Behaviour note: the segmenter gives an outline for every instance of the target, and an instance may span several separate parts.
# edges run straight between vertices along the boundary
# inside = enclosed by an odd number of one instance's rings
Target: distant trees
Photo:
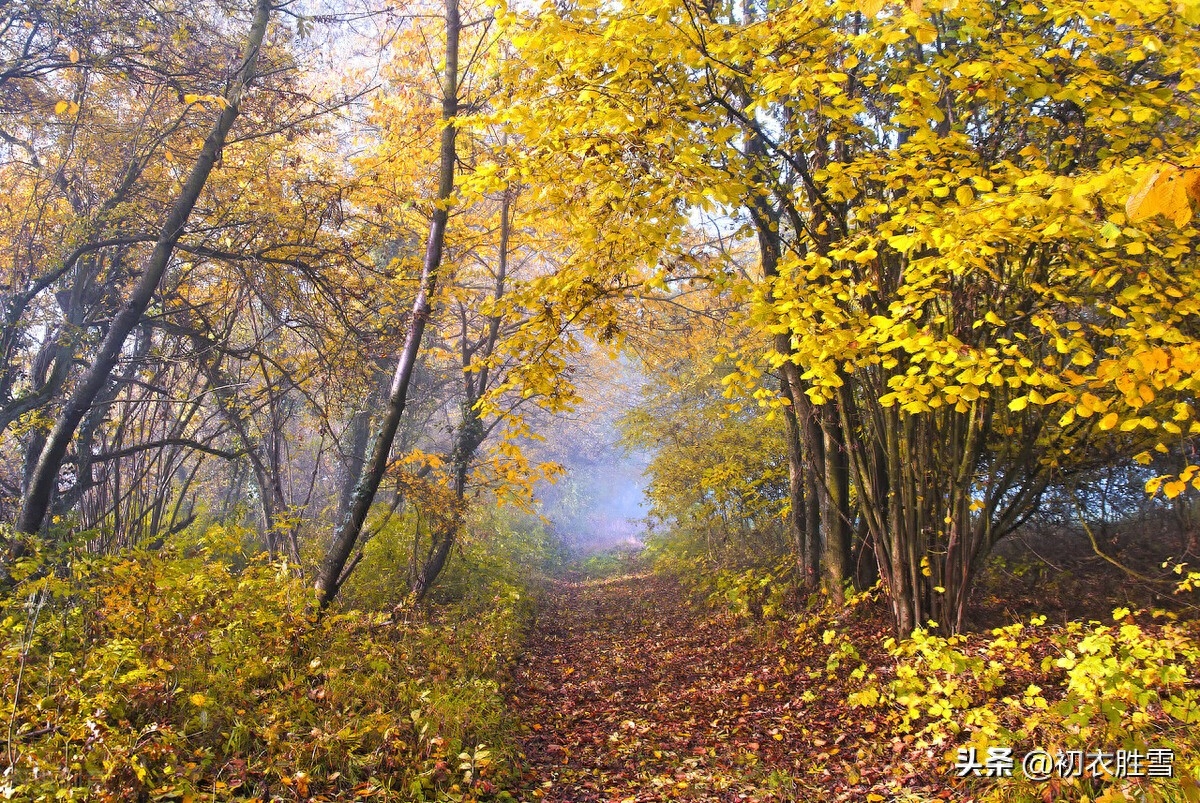
[[[789,479],[785,427],[781,416],[769,419],[756,409],[728,412],[721,380],[730,367],[718,361],[734,347],[740,333],[726,330],[724,322],[704,320],[676,308],[658,318],[663,324],[678,323],[670,353],[648,348],[643,360],[646,382],[640,402],[622,417],[625,445],[653,454],[647,474],[651,518],[693,541],[699,552],[710,559],[752,563],[764,553],[774,555],[795,545],[781,515],[789,503]]]

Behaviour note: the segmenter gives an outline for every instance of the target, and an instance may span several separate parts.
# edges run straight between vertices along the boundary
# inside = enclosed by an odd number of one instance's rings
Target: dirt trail
[[[560,583],[541,612],[517,678],[512,703],[527,728],[522,744],[527,760],[525,799],[577,803],[597,801],[755,801],[800,799],[790,776],[800,769],[797,746],[804,736],[796,718],[795,670],[777,650],[763,649],[745,627],[691,607],[684,592],[672,581],[652,575],[633,575],[602,581]]]

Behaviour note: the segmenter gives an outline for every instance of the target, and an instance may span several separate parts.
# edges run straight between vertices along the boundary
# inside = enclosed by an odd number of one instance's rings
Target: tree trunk
[[[467,475],[473,458],[484,437],[482,422],[474,399],[469,399],[463,403],[463,419],[459,426],[451,461],[453,469],[453,490],[458,509],[453,512],[452,520],[435,532],[431,552],[412,585],[412,592],[419,600],[423,597],[444,568],[459,530],[463,524],[461,506],[465,496]]]
[[[184,228],[218,158],[231,128],[239,113],[242,96],[253,80],[262,43],[270,17],[271,6],[268,0],[257,0],[254,15],[242,61],[225,96],[227,102],[220,113],[162,227],[145,268],[130,296],[116,313],[96,356],[60,413],[40,455],[16,522],[16,531],[32,535],[39,530],[46,515],[64,457],[79,424],[94,400],[105,386],[130,333],[140,321],[156,291]]]
[[[820,413],[823,417],[825,509],[823,516],[825,526],[823,548],[824,577],[828,594],[839,605],[844,602],[844,587],[849,575],[851,528],[849,518],[849,474],[842,438],[842,428],[837,419],[834,404],[830,402],[823,405]]]
[[[348,512],[339,525],[317,577],[315,588],[319,607],[323,609],[335,598],[344,579],[343,570],[358,539],[386,470],[391,449],[407,399],[408,390],[416,365],[426,324],[432,312],[431,303],[437,284],[448,217],[448,205],[453,191],[456,130],[452,120],[458,114],[458,42],[461,27],[457,0],[447,0],[445,17],[446,55],[442,105],[443,126],[440,145],[439,187],[422,268],[421,277],[403,350],[398,360],[390,389],[387,407],[376,434],[369,458],[357,483]]]
[[[370,443],[371,406],[370,402],[372,394],[368,394],[368,403],[354,412],[346,428],[349,440],[342,468],[342,480],[335,517],[335,521],[342,521],[349,511],[352,503],[357,480],[361,476],[366,460],[368,447]]]
[[[254,436],[248,419],[232,390],[237,385],[221,368],[222,352],[215,343],[197,333],[191,336],[197,359],[217,400],[222,416],[241,441],[252,470],[258,492],[262,526],[262,535],[272,561],[278,555],[278,515],[287,508],[280,483],[272,477],[272,468],[264,458],[262,442]],[[204,356],[207,351],[214,352],[211,362]]]
[[[817,493],[824,485],[824,447],[819,423],[809,399],[805,393],[800,369],[790,358],[792,353],[791,340],[785,332],[775,336],[774,349],[784,360],[780,367],[781,377],[781,394],[790,403],[784,419],[788,427],[789,489],[793,514],[789,522],[797,552],[797,563],[803,585],[807,588],[817,588],[821,559],[818,547],[822,513],[828,507],[819,501],[826,495]],[[782,255],[779,212],[763,198],[755,195],[745,201],[755,223],[763,278],[774,296],[773,284],[779,277],[779,262]],[[765,146],[760,136],[753,135],[746,148],[750,157],[765,158]]]
[[[488,363],[498,341],[501,321],[497,305],[504,294],[507,273],[511,199],[507,190],[502,201],[498,262],[492,299],[497,310],[489,319],[487,332],[479,350],[481,365],[477,373],[472,370],[474,362],[467,347],[468,333],[465,319],[462,332],[463,352],[462,364],[465,399],[451,460],[454,471],[454,494],[460,513],[465,495],[468,471],[476,453],[486,436],[478,405],[488,389],[490,370]],[[419,574],[414,579],[411,589],[417,599],[422,599],[444,568],[462,523],[458,515],[436,539],[429,557]]]
[[[781,377],[781,396],[790,403],[783,412],[788,450],[790,508],[787,523],[787,529],[795,553],[800,585],[809,590],[817,588],[818,557],[815,553],[815,538],[808,530],[811,520],[810,515],[815,495],[807,492],[808,483],[801,438],[800,426],[796,416],[795,405],[787,380]],[[819,527],[819,517],[816,521]]]

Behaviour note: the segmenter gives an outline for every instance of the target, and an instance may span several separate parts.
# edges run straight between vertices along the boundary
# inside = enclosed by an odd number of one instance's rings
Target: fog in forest
[[[580,380],[581,395],[586,399],[573,411],[558,417],[544,431],[545,440],[537,447],[540,459],[558,462],[566,471],[555,483],[540,483],[537,490],[542,512],[572,551],[587,554],[623,544],[639,544],[644,530],[644,473],[651,456],[643,451],[628,451],[621,443],[620,418],[638,399],[643,376],[626,363],[608,363]]]

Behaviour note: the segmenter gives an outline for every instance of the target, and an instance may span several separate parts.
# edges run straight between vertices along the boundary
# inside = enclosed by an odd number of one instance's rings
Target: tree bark
[[[842,439],[842,429],[832,402],[822,405],[824,448],[824,478],[826,511],[823,516],[825,528],[822,555],[827,592],[838,605],[844,603],[844,587],[849,575],[851,528],[849,518],[849,473]]]
[[[373,394],[368,393],[368,402],[353,413],[346,427],[348,438],[347,448],[342,468],[343,473],[336,512],[335,520],[341,522],[350,510],[358,477],[360,477],[366,462],[368,448],[370,444],[371,404]]]
[[[465,496],[467,475],[474,455],[483,440],[483,426],[474,400],[468,399],[463,403],[463,419],[459,426],[451,459],[454,472],[453,479],[453,490],[458,508],[454,511],[452,519],[441,528],[441,532],[435,532],[431,552],[415,579],[411,590],[418,600],[423,598],[445,566],[459,530],[463,524],[461,506]]]
[[[222,370],[220,364],[222,354],[215,344],[208,342],[200,335],[194,335],[195,350],[203,370],[207,375],[209,386],[213,391],[223,418],[242,442],[242,447],[251,467],[258,492],[262,525],[262,535],[272,560],[276,559],[278,552],[278,517],[287,507],[278,475],[273,473],[274,468],[265,457],[262,441],[254,436],[248,416],[243,412],[233,391],[234,383]],[[212,351],[214,356],[211,362],[206,361],[204,351]]]
[[[808,590],[816,589],[817,583],[818,559],[815,553],[815,534],[809,534],[810,506],[814,504],[814,495],[806,492],[808,486],[800,426],[795,411],[795,405],[787,379],[781,377],[781,396],[790,403],[783,411],[788,451],[789,481],[789,498],[790,502],[787,528],[796,557],[796,563],[801,585]]]

